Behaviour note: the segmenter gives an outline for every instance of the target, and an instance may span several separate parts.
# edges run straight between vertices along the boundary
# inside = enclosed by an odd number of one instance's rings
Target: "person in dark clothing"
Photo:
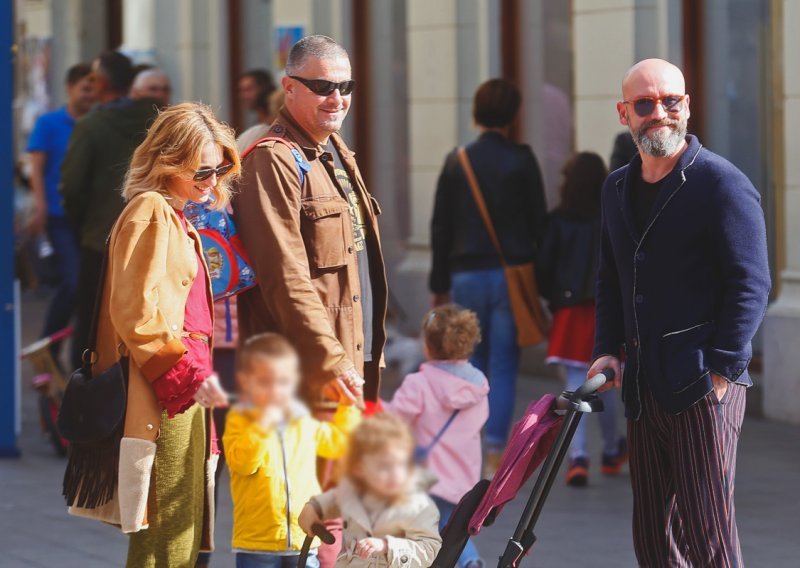
[[[625,131],[618,134],[614,141],[610,162],[610,173],[626,165],[632,160],[634,156],[638,155],[638,149],[629,131]]]
[[[536,266],[540,294],[547,300],[553,317],[546,362],[563,368],[567,389],[574,391],[584,382],[591,362],[594,343],[595,309],[595,282],[598,260],[600,229],[600,198],[602,185],[608,173],[601,157],[593,152],[582,152],[573,157],[564,167],[560,206],[549,215],[546,231],[540,248]],[[611,392],[600,394],[606,409],[598,415],[604,442],[601,469],[604,475],[618,475],[626,457],[626,441],[618,435],[616,421],[616,394]],[[587,420],[581,420],[570,445],[570,461],[566,476],[569,486],[585,486],[588,482],[589,463],[586,439]]]
[[[156,105],[149,99],[134,101],[127,97],[133,78],[133,67],[129,58],[119,52],[109,51],[100,55],[92,64],[96,97],[99,104],[75,125],[62,166],[60,191],[66,216],[78,236],[80,262],[77,291],[77,319],[73,342],[72,365],[80,367],[82,352],[86,348],[106,241],[113,225],[123,208],[124,203],[120,192],[132,153],[142,141],[157,112]]]
[[[621,387],[626,410],[634,506],[633,539],[639,566],[743,566],[735,516],[734,493],[737,446],[744,416],[746,388],[753,384],[747,369],[752,355],[751,342],[766,311],[770,287],[765,221],[758,191],[736,166],[703,147],[697,137],[686,134],[691,109],[683,75],[677,67],[661,59],[647,59],[628,69],[622,84],[623,100],[616,105],[621,123],[629,127],[639,149],[639,156],[607,178],[602,191],[601,245],[597,285],[595,357],[589,375],[611,366],[616,376],[609,386]],[[622,378],[620,360],[624,348],[626,364]]]
[[[429,282],[435,306],[452,300],[477,314],[480,321],[483,340],[474,353],[472,362],[488,376],[491,386],[489,397],[490,415],[486,429],[487,473],[495,469],[506,443],[514,408],[515,388],[520,353],[516,339],[516,330],[501,262],[488,234],[454,149],[447,157],[437,185],[431,229],[433,261]],[[494,79],[481,84],[474,97],[473,117],[481,132],[479,138],[465,147],[494,225],[507,262],[514,265],[532,262],[543,230],[546,211],[542,176],[537,160],[529,146],[513,143],[508,137],[508,129],[519,109],[521,98],[518,89],[506,80]]]

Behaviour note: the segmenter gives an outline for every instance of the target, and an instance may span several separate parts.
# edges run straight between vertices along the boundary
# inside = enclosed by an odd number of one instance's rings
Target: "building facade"
[[[746,173],[761,192],[768,227],[774,286],[772,304],[755,348],[761,353],[764,412],[770,417],[800,423],[800,410],[791,402],[800,397],[800,351],[793,346],[800,338],[800,161],[791,160],[799,146],[792,129],[800,124],[800,69],[790,55],[800,52],[800,38],[792,29],[800,19],[800,2],[785,0],[394,0],[23,0],[21,12],[35,14],[28,28],[49,26],[52,48],[51,77],[61,77],[68,64],[89,59],[102,48],[121,46],[138,60],[156,63],[172,76],[175,100],[203,100],[238,128],[246,121],[235,97],[235,78],[245,69],[264,66],[280,74],[280,57],[295,34],[324,33],[337,39],[350,51],[358,84],[345,135],[357,152],[369,186],[383,206],[382,224],[396,316],[400,326],[412,332],[428,304],[429,226],[436,179],[447,152],[477,136],[470,114],[472,93],[483,80],[500,76],[516,81],[523,93],[523,109],[513,136],[532,146],[543,168],[549,206],[557,205],[561,167],[573,151],[592,150],[608,159],[614,137],[623,130],[615,113],[623,72],[637,60],[653,56],[667,59],[684,68],[693,111],[689,126],[709,148],[731,160]]]

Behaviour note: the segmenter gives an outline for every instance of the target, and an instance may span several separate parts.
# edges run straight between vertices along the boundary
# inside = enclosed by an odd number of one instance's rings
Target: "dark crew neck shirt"
[[[631,196],[634,218],[638,230],[640,234],[644,232],[651,217],[652,212],[664,180],[660,180],[654,183],[650,183],[643,180],[640,170],[635,177],[635,182]]]

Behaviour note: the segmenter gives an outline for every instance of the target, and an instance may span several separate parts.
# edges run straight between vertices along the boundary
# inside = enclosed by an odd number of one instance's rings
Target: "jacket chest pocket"
[[[347,251],[348,242],[353,240],[346,238],[348,229],[352,236],[352,223],[347,202],[337,196],[321,196],[302,201],[302,230],[308,258],[312,268],[321,269],[327,269],[338,268],[346,265]]]

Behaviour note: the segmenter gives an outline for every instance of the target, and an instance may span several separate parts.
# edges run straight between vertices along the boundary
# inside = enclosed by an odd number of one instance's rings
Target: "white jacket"
[[[425,492],[415,487],[409,491],[408,495],[395,504],[389,506],[371,523],[369,513],[352,482],[345,477],[337,487],[315,498],[325,519],[342,517],[343,521],[342,550],[336,562],[336,568],[428,568],[433,562],[441,546],[441,539],[438,528],[439,514],[437,507]],[[354,551],[358,541],[368,537],[385,538],[388,544],[386,557],[371,557],[365,560],[358,557]],[[418,485],[416,478],[413,486]]]

